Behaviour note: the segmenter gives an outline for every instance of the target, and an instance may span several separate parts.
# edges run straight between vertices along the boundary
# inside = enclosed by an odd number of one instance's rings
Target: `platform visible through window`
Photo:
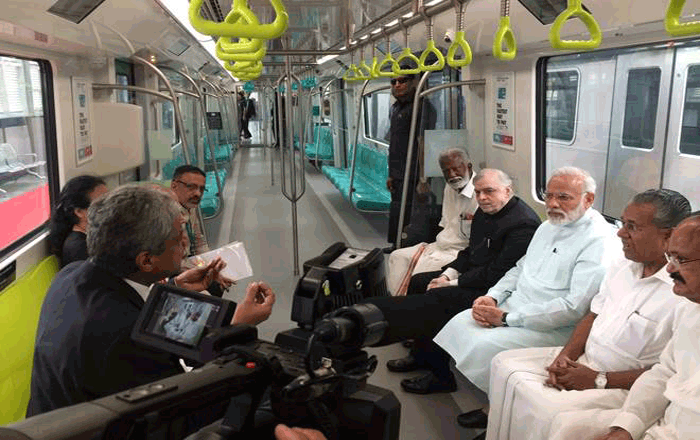
[[[45,99],[42,78],[45,74],[39,62],[11,57],[0,56],[0,135],[0,254],[11,246],[45,223],[50,217],[50,203],[47,158],[47,138],[45,128]]]
[[[655,68],[637,69],[630,70],[628,79],[622,142],[624,146],[652,150],[653,146],[661,76],[661,69]]]
[[[686,154],[700,156],[700,65],[689,66],[688,71],[683,112],[681,133],[680,146],[680,152]]]
[[[572,70],[570,71],[561,71],[547,72],[545,97],[546,105],[546,136],[548,140],[557,140],[571,143],[574,139],[576,120],[576,115],[579,85],[579,75],[577,71]]]

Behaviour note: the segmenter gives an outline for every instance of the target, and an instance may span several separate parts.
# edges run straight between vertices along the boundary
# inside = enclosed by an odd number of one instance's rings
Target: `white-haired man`
[[[575,325],[588,311],[592,297],[597,293],[604,274],[611,258],[619,253],[619,241],[615,238],[613,230],[600,213],[591,208],[595,197],[595,182],[586,171],[573,167],[565,167],[554,171],[548,182],[544,196],[548,220],[538,228],[524,256],[483,296],[476,299],[471,308],[453,317],[433,340],[453,357],[459,371],[484,392],[488,392],[491,359],[501,351],[517,348],[562,345],[567,341]]]
[[[667,262],[664,254],[673,228],[691,213],[690,202],[678,192],[665,189],[650,189],[634,196],[621,215],[622,225],[617,233],[621,240],[625,257],[611,266],[591,304],[591,310],[578,324],[565,347],[541,347],[505,351],[495,356],[491,366],[490,404],[487,440],[537,440],[549,438],[551,422],[561,411],[580,411],[596,408],[605,409],[621,407],[629,389],[638,377],[659,360],[659,355],[671,337],[671,317],[674,307],[683,300],[672,293],[673,282],[665,268]]]
[[[429,244],[423,243],[408,247],[395,250],[390,254],[387,279],[388,290],[393,294],[406,294],[407,281],[402,289],[402,280],[408,280],[414,274],[434,271],[439,269],[456,258],[459,251],[466,248],[469,244],[470,229],[473,216],[478,206],[474,192],[472,164],[466,151],[460,148],[449,148],[441,153],[438,160],[446,182],[443,194],[442,215],[439,226],[444,229],[436,236],[435,241]]]

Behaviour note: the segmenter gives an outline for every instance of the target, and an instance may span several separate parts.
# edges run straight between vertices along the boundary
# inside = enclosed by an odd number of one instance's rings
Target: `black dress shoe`
[[[487,428],[488,416],[481,409],[477,409],[458,415],[457,421],[460,426],[468,428],[483,429]]]
[[[472,439],[473,440],[485,440],[486,438],[486,431],[481,434],[480,434]]]
[[[428,365],[424,362],[418,361],[414,356],[409,355],[404,358],[397,359],[388,361],[387,366],[388,370],[394,372],[409,372],[417,370],[425,367]]]
[[[454,377],[451,373],[449,379],[441,379],[431,372],[411,379],[403,379],[400,384],[403,390],[410,393],[421,394],[428,394],[442,392],[455,392],[457,389],[457,385]]]

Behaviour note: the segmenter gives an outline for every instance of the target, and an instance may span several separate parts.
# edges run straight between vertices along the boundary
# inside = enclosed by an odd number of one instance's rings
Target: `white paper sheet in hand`
[[[220,256],[227,264],[221,273],[225,276],[236,281],[252,276],[253,273],[246,250],[242,242],[233,242],[220,248],[198,255],[189,258],[185,261],[193,266],[203,266],[208,264],[215,258]]]

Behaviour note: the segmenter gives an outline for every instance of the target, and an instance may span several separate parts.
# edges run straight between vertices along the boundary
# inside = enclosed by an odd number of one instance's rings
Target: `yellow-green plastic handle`
[[[419,66],[421,61],[411,52],[410,48],[406,47],[398,57],[395,62],[392,66],[392,70],[395,75],[400,75],[417,74],[421,73]],[[400,69],[400,62],[407,59],[415,62],[417,67],[413,69]]]
[[[602,35],[600,27],[593,16],[582,8],[581,0],[569,0],[567,9],[562,12],[555,20],[549,32],[549,40],[552,48],[563,50],[589,50],[597,48],[602,42]],[[560,35],[561,29],[567,20],[576,15],[586,26],[591,36],[590,40],[562,40]]]
[[[422,53],[419,59],[419,68],[422,72],[429,71],[438,71],[443,69],[445,64],[445,59],[441,52],[437,48],[433,39],[427,40],[426,49]],[[437,62],[430,65],[425,64],[427,58],[431,53],[437,56]]]
[[[517,53],[517,42],[510,26],[510,18],[507,16],[501,16],[499,23],[499,27],[494,37],[492,52],[494,57],[500,60],[507,61],[513,60]],[[506,49],[504,52],[503,47],[504,42],[506,45]]]
[[[387,53],[384,59],[378,64],[377,69],[377,77],[394,77],[397,75],[393,72],[393,68],[397,61],[392,57],[391,53]],[[382,70],[385,65],[391,63],[392,70],[386,71]]]
[[[357,80],[367,80],[372,79],[372,70],[370,66],[366,64],[367,63],[363,60],[359,63],[358,70],[358,74],[356,77]]]
[[[275,20],[271,23],[265,24],[239,23],[236,16],[242,15],[250,10],[247,5],[247,0],[234,0],[233,6],[230,15],[232,23],[223,22],[219,23],[204,19],[201,15],[201,7],[204,0],[191,0],[189,10],[189,17],[191,25],[198,31],[206,35],[215,36],[237,37],[271,39],[279,37],[286,31],[288,24],[288,15],[284,6],[281,0],[269,0],[276,14]]]
[[[379,64],[378,59],[375,55],[372,59],[371,70],[371,79],[375,79],[380,77]]]
[[[260,74],[262,72],[263,66],[261,62],[237,62],[233,63],[228,61],[223,65],[226,69],[234,73]]]
[[[233,42],[231,37],[220,37],[216,43],[220,43],[221,49],[227,53],[247,53],[254,52],[260,49],[263,45],[263,39],[256,39],[240,38],[238,42]],[[225,17],[225,22],[232,24],[240,21],[245,24],[250,24],[259,25],[259,21],[253,12],[249,10],[232,11]]]
[[[257,51],[249,53],[228,53],[221,49],[221,37],[217,42],[215,46],[215,53],[217,58],[223,61],[259,61],[263,59],[266,53],[266,47],[260,47]]]
[[[455,68],[463,67],[468,65],[472,62],[473,56],[470,46],[465,37],[465,31],[457,31],[453,42],[449,47],[446,59],[447,64],[452,67]],[[464,54],[464,58],[460,59],[454,59],[458,49],[461,49]]]
[[[357,77],[361,75],[356,65],[352,64],[348,68],[342,78],[343,80],[348,81],[358,81],[360,78]]]
[[[684,23],[680,23],[680,18],[686,0],[671,0],[668,6],[664,22],[666,30],[671,36],[687,36],[700,33],[700,22],[697,21]]]

